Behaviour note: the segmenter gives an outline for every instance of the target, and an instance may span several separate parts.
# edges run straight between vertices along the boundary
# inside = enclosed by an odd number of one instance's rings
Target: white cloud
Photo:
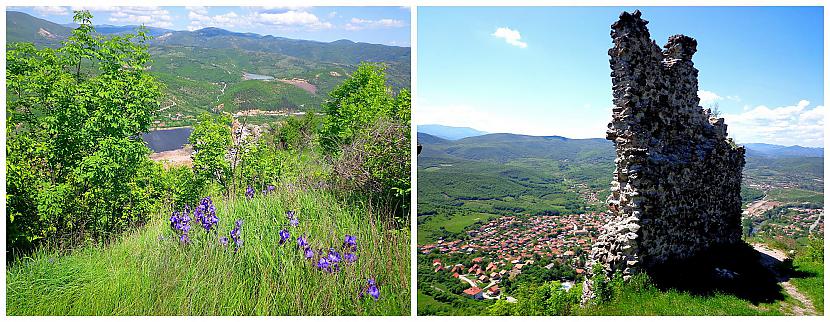
[[[726,120],[730,134],[740,143],[765,143],[785,145],[818,146],[823,146],[824,116],[824,106],[820,105],[809,109],[810,101],[802,100],[794,105],[771,108],[763,105],[748,109],[739,114],[726,114],[722,115]]]
[[[493,36],[504,39],[506,43],[521,48],[527,48],[527,43],[521,41],[521,36],[519,30],[513,30],[509,28],[505,27],[500,27],[491,35]]]
[[[699,90],[697,94],[700,99],[700,105],[703,106],[707,106],[715,102],[723,99],[722,97],[715,93],[710,91],[703,90]]]
[[[133,6],[73,6],[71,10],[88,10],[93,12],[106,12],[110,13],[110,17],[108,18],[108,22],[116,24],[140,24],[163,28],[169,28],[173,26],[172,17],[169,11],[156,6],[147,7]]]
[[[185,8],[191,12],[201,15],[207,15],[208,12],[206,7],[202,6],[186,6]]]
[[[394,28],[403,27],[406,25],[404,21],[400,20],[393,19],[389,19],[369,20],[357,18],[353,18],[345,25],[345,29],[350,30],[358,30],[378,28]]]
[[[190,11],[188,14],[188,19],[191,19],[187,29],[191,31],[213,26],[218,26],[233,27],[238,25],[238,23],[245,20],[240,19],[240,16],[234,12],[230,12],[223,14],[212,16],[201,14],[196,11]]]
[[[289,11],[278,13],[270,13],[266,12],[253,14],[257,22],[268,25],[298,27],[307,27],[313,29],[325,29],[333,27],[330,23],[321,21],[317,16],[309,12],[303,11],[289,10]]]
[[[52,15],[68,15],[69,11],[67,7],[55,6],[42,6],[38,7],[34,7],[33,10],[39,14],[43,16]]]
[[[254,7],[249,9],[264,10],[243,14],[238,14],[232,11],[224,14],[209,16],[205,11],[201,11],[197,9],[189,11],[188,16],[189,21],[188,30],[195,30],[207,27],[218,27],[222,28],[233,27],[254,27],[261,26],[276,27],[280,29],[304,29],[308,30],[327,29],[334,27],[331,23],[323,21],[318,17],[312,13],[299,9],[294,8],[284,11],[274,10],[276,7]]]

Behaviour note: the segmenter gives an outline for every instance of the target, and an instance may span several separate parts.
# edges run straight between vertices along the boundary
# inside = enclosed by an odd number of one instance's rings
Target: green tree
[[[223,187],[227,193],[230,182],[230,164],[227,155],[232,143],[232,137],[230,125],[231,121],[230,117],[226,115],[214,115],[207,113],[203,113],[198,117],[198,121],[189,139],[194,149],[194,154],[192,155],[193,167],[196,178],[197,186],[204,186],[211,183],[217,183]]]
[[[140,134],[147,131],[161,95],[161,84],[145,71],[150,58],[143,28],[135,34],[106,37],[96,34],[91,22],[92,16],[88,11],[75,11],[74,21],[79,25],[59,49],[39,49],[30,43],[11,44],[7,50],[7,214],[7,249],[29,250],[38,241],[51,236],[63,236],[77,238],[100,238],[145,221],[153,205],[149,200],[152,181],[139,175],[150,166],[149,151],[140,138]]]
[[[376,196],[389,203],[401,214],[408,214],[411,189],[410,174],[411,146],[410,147],[411,99],[409,92],[405,89],[395,96],[386,83],[383,65],[362,63],[349,79],[333,90],[330,94],[330,100],[323,105],[327,114],[320,132],[320,139],[323,150],[334,157],[334,172],[340,181],[345,182],[353,189]]]
[[[375,122],[379,117],[384,116],[396,119],[408,113],[409,102],[398,102],[393,98],[392,91],[386,84],[384,65],[361,63],[351,77],[329,93],[329,99],[322,105],[326,115],[321,132],[321,144],[325,151],[331,153],[338,151],[341,145],[348,144],[363,129]]]

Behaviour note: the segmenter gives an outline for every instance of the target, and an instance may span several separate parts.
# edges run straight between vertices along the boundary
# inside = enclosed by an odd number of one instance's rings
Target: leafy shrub
[[[320,140],[323,150],[328,154],[334,156],[334,173],[352,188],[384,197],[390,197],[391,203],[403,213],[408,212],[410,189],[410,163],[411,157],[410,134],[411,99],[408,91],[404,90],[394,97],[392,91],[385,83],[384,66],[362,63],[350,78],[330,93],[330,100],[323,105],[327,115],[322,127]]]
[[[277,130],[275,140],[278,146],[283,149],[300,151],[306,148],[313,146],[316,134],[319,130],[321,124],[321,120],[315,113],[310,112],[301,117],[290,117],[285,120]]]
[[[379,194],[390,193],[405,203],[409,202],[410,182],[410,153],[409,127],[386,119],[381,118],[364,130],[348,145],[343,146],[341,155],[333,167],[334,173],[354,187],[369,192]]]
[[[407,106],[397,107],[390,88],[386,86],[384,66],[362,62],[351,76],[329,94],[329,99],[322,105],[326,115],[321,132],[321,144],[326,153],[336,153],[341,145],[348,144],[363,129],[375,122],[379,117],[384,116],[395,119],[404,114],[401,110]]]
[[[75,12],[74,20],[79,25],[60,49],[38,49],[29,43],[11,44],[7,51],[7,210],[7,250],[29,250],[39,242],[49,238],[101,239],[145,221],[155,205],[151,198],[159,190],[153,188],[154,180],[143,176],[153,169],[148,157],[149,151],[138,136],[147,130],[161,94],[161,85],[144,70],[149,60],[144,32],[108,37],[95,35],[89,11]]]
[[[194,149],[193,160],[193,169],[197,185],[201,186],[205,186],[211,183],[217,183],[227,190],[230,184],[230,162],[227,157],[228,150],[232,143],[232,139],[230,125],[231,121],[229,116],[225,115],[214,115],[207,113],[203,113],[198,118],[198,122],[190,136],[189,141],[192,145]]]

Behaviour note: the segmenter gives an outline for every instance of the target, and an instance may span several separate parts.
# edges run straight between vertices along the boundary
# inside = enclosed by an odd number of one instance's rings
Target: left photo
[[[122,315],[410,315],[411,84],[410,9],[403,7],[63,7],[6,7],[6,313],[11,316]]]

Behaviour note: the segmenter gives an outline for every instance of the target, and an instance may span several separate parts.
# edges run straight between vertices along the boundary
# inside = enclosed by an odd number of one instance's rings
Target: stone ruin
[[[611,28],[614,47],[609,50],[614,105],[612,119],[605,137],[615,143],[616,155],[611,192],[607,202],[613,219],[603,227],[592,249],[588,264],[588,272],[598,263],[607,277],[619,272],[625,279],[638,272],[648,272],[659,265],[688,258],[717,245],[732,244],[741,241],[741,181],[745,150],[727,137],[727,127],[723,119],[698,105],[698,71],[691,60],[696,50],[697,40],[683,35],[671,36],[662,50],[652,39],[639,10],[633,13],[623,12]],[[583,299],[593,298],[589,278],[584,288]]]

